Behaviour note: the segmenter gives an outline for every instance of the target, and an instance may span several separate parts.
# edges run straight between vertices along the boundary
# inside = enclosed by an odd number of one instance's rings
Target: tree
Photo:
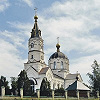
[[[92,67],[93,70],[92,73],[88,73],[87,75],[89,76],[90,80],[89,80],[91,87],[93,90],[94,95],[96,95],[96,91],[100,91],[100,67],[96,60],[95,60],[91,67]]]
[[[6,90],[5,94],[8,95],[10,94],[10,90],[8,84],[10,82],[6,81],[6,77],[2,76],[1,75],[0,82],[0,95],[1,93],[1,87],[4,86],[5,88],[5,92]]]
[[[23,70],[23,72],[22,70],[18,76],[18,81],[17,82],[18,86],[17,84],[18,89],[18,93],[20,93],[20,88],[23,88],[23,92],[24,96],[32,95],[31,94],[31,89],[30,84],[31,86],[28,76],[27,78],[27,74],[25,70]]]
[[[17,78],[15,77],[11,77],[11,88],[12,86],[11,90],[13,94],[13,95],[17,95],[16,91],[17,93]]]
[[[58,96],[64,96],[65,93],[64,88],[61,87],[61,88],[56,89],[55,91],[55,95]]]
[[[47,81],[47,78],[43,78],[40,88],[40,95],[43,96],[51,96],[51,89],[49,81]]]

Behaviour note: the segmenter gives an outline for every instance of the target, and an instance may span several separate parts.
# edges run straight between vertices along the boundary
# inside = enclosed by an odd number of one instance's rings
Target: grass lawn
[[[41,99],[33,98],[26,98],[20,99],[20,97],[5,97],[2,99],[0,97],[0,100],[66,100],[66,99],[62,98],[54,98],[56,99],[48,98],[39,98]],[[91,99],[84,98],[80,98],[79,100],[99,100],[100,99],[96,99],[90,98]],[[68,99],[67,100],[78,100],[77,98],[70,98]]]

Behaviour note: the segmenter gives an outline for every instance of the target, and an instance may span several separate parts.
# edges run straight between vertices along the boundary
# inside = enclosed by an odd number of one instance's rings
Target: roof
[[[90,89],[81,82],[80,81],[76,81],[70,85],[69,86],[66,90],[84,90],[89,91]]]
[[[66,58],[67,60],[67,56],[61,52],[56,52],[50,56],[49,61],[50,59],[59,58],[64,58],[65,59]]]
[[[44,74],[48,71],[49,67],[45,67],[41,69],[39,73],[40,74]]]
[[[75,79],[71,80],[64,81],[66,82],[65,85],[66,83],[65,87],[67,88],[77,80]]]
[[[30,66],[27,70],[26,68],[26,71],[29,70],[30,67],[33,69],[37,72],[38,72],[34,67]]]
[[[75,78],[79,75],[77,74],[68,74],[66,77],[67,80],[77,79]]]
[[[75,79],[78,80],[83,81],[81,76],[80,73],[73,74],[69,73],[66,77],[65,79],[67,80],[71,80]]]
[[[35,21],[34,26],[31,33],[31,38],[37,37],[41,37],[41,31],[38,27],[37,21],[38,17],[35,15],[34,17]]]
[[[64,79],[64,78],[58,75],[53,73],[54,77],[57,78]]]

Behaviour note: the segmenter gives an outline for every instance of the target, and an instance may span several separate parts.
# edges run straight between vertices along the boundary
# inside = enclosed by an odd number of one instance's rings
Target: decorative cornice
[[[40,52],[44,54],[44,52],[37,50],[32,50],[27,53],[29,54],[29,52],[31,52],[35,51]]]

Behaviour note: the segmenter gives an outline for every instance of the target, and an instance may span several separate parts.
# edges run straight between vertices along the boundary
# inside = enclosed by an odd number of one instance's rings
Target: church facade
[[[45,78],[50,82],[51,88],[52,89],[57,89],[61,87],[63,87],[65,89],[69,88],[70,85],[71,87],[71,83],[72,85],[75,81],[79,81],[82,85],[83,83],[83,81],[81,75],[79,73],[71,74],[69,71],[69,60],[67,56],[60,51],[60,45],[58,42],[56,45],[57,51],[51,55],[48,61],[48,65],[45,63],[44,58],[44,52],[43,47],[44,45],[41,33],[41,31],[38,27],[38,23],[37,22],[38,16],[36,15],[35,14],[34,19],[35,19],[34,26],[31,33],[31,37],[29,38],[28,45],[28,60],[25,64],[24,62],[24,69],[27,73],[27,75],[29,78],[29,79],[34,81],[34,86],[35,90],[38,89],[40,89],[41,83],[44,78]],[[84,88],[85,90],[89,90],[85,85]]]

